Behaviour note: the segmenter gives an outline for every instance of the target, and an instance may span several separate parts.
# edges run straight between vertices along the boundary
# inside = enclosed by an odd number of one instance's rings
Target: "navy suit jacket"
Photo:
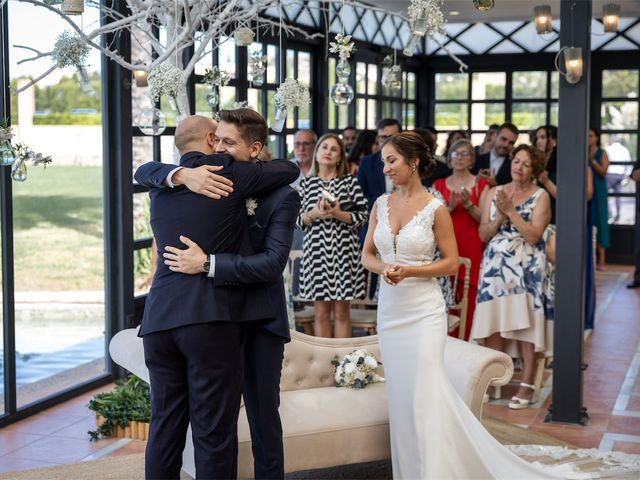
[[[190,275],[172,272],[161,260],[166,245],[180,245],[179,236],[184,235],[193,240],[207,252],[218,253],[226,252],[249,255],[254,252],[248,237],[245,198],[259,195],[280,186],[288,185],[298,177],[299,169],[289,161],[278,161],[263,163],[236,162],[228,155],[205,155],[199,152],[189,152],[181,158],[180,166],[195,167],[206,164],[224,166],[218,174],[231,178],[234,183],[234,191],[227,197],[217,200],[191,192],[186,187],[164,188],[167,174],[166,167],[170,170],[175,166],[151,162],[142,166],[136,171],[135,178],[139,183],[150,187],[151,207],[151,224],[158,248],[158,266],[145,306],[140,335],[192,324],[220,321],[248,321],[273,318],[274,314],[265,285],[256,285],[249,288],[239,288],[235,286],[214,287],[212,280],[204,274]]]
[[[503,162],[499,170],[496,175],[496,181],[497,185],[503,185],[508,183],[512,181],[511,174],[511,160],[507,157]],[[477,156],[475,163],[471,171],[474,175],[478,174],[479,170],[484,169],[490,169],[490,152]]]
[[[384,165],[381,158],[381,152],[378,152],[364,157],[360,160],[358,168],[357,178],[368,204],[370,212],[377,198],[386,192],[386,185],[383,170]]]
[[[290,340],[290,329],[282,273],[287,264],[292,242],[296,219],[300,211],[301,201],[298,192],[287,185],[257,198],[256,214],[248,217],[249,229],[249,236],[255,255],[245,256],[229,253],[215,254],[215,268],[213,280],[215,285],[224,285],[230,282],[251,283],[266,283],[275,316],[261,327],[280,337]]]

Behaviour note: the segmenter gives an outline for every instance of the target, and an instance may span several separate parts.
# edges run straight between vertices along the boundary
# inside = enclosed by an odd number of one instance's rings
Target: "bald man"
[[[172,271],[160,261],[146,302],[139,334],[143,339],[145,359],[151,382],[151,423],[145,458],[145,477],[151,479],[179,479],[186,433],[190,421],[192,427],[197,478],[236,478],[237,419],[239,410],[243,363],[244,322],[267,320],[274,317],[267,287],[261,283],[239,288],[239,284],[214,286],[206,261],[201,275],[186,275]],[[227,154],[213,154],[215,122],[205,117],[191,115],[176,127],[175,142],[181,156],[180,166],[206,169],[233,182],[233,191],[217,201],[192,192],[185,187],[165,188],[166,173],[147,176],[151,201],[151,224],[159,253],[167,246],[180,245],[180,235],[185,235],[202,246],[207,252],[249,255],[255,253],[248,235],[245,200],[288,184],[298,177],[299,169],[290,161],[275,161],[267,163],[236,162]],[[190,168],[182,168],[173,178],[189,174]]]

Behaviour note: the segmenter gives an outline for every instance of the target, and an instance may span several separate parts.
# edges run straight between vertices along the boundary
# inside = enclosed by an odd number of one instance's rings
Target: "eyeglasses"
[[[454,158],[467,158],[471,157],[471,153],[467,151],[461,152],[456,152],[458,151],[451,153],[451,157]]]
[[[294,142],[294,148],[307,147],[314,145],[314,142]]]

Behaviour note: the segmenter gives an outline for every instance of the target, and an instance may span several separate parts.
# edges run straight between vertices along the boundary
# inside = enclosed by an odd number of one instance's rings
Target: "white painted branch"
[[[14,90],[14,95],[16,95],[24,91],[38,82],[47,76],[55,70],[56,70],[57,66],[52,66],[45,72],[39,76],[34,79],[30,81],[26,84],[19,88]]]

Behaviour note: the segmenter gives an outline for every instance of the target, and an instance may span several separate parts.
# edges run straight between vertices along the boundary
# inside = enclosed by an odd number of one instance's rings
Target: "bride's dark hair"
[[[421,178],[425,178],[429,176],[435,168],[435,160],[428,146],[420,135],[412,131],[405,131],[392,136],[383,143],[382,148],[387,145],[392,145],[404,159],[405,162],[410,165],[410,161],[415,158],[418,158],[418,172]]]

